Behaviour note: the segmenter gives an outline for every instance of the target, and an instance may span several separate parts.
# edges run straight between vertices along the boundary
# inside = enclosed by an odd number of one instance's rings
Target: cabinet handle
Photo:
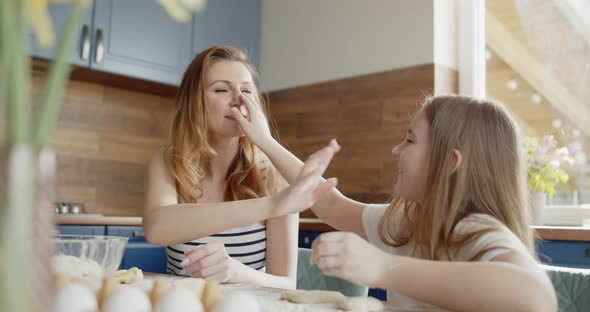
[[[90,44],[89,27],[88,25],[84,25],[82,29],[82,40],[81,59],[84,61],[88,60],[90,51]]]
[[[585,257],[590,258],[590,247],[588,248],[586,248],[585,251]]]
[[[95,57],[95,61],[97,64],[101,64],[104,56],[104,49],[103,36],[103,32],[101,29],[97,29],[96,35],[97,39],[96,52]]]

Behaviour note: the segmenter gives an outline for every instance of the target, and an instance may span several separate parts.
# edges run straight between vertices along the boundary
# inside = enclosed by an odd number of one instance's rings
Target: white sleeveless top
[[[253,224],[228,230],[215,234],[188,242],[171,246],[167,246],[166,250],[167,258],[167,272],[174,275],[187,276],[182,270],[180,263],[185,259],[184,250],[195,248],[197,246],[214,242],[221,242],[225,245],[228,255],[249,267],[256,270],[265,271],[266,267],[266,227],[262,222]],[[268,176],[268,163],[270,162],[266,156],[260,152],[256,154],[260,169],[263,174],[263,179],[266,180]]]

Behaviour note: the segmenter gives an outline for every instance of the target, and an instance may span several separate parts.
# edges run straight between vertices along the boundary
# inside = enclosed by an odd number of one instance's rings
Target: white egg
[[[187,312],[203,312],[203,307],[200,301],[193,292],[185,288],[172,288],[165,293],[158,301],[155,305],[155,312],[176,312],[180,311]]]
[[[149,294],[150,293],[152,289],[154,284],[154,280],[143,279],[133,284],[133,286],[134,286],[140,289],[146,293],[147,294]]]
[[[102,280],[92,278],[90,279],[86,278],[88,279],[83,279],[79,280],[80,283],[84,285],[89,289],[96,295],[94,296],[98,295],[99,292],[102,287]]]
[[[259,312],[260,308],[256,299],[252,296],[240,293],[232,293],[222,298],[214,307],[212,312],[231,312],[235,311],[252,312]]]
[[[105,312],[149,312],[151,309],[151,303],[146,293],[139,288],[132,285],[119,285],[105,302],[102,311]]]
[[[90,289],[83,285],[78,283],[74,283],[65,286],[57,291],[55,305],[55,312],[65,312],[96,311],[98,310],[98,306],[96,298],[94,294]]]

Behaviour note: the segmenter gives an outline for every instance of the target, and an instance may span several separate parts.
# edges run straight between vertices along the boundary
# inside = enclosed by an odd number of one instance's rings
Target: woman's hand
[[[255,103],[253,99],[240,93],[240,100],[244,105],[239,108],[233,107],[231,109],[234,117],[238,122],[244,133],[252,143],[261,148],[261,145],[265,143],[273,140],[268,124],[268,122],[262,111],[259,103]],[[243,111],[245,106],[246,113]]]
[[[295,182],[278,194],[274,195],[275,203],[272,213],[273,217],[295,213],[302,211],[312,206],[327,192],[337,185],[337,178],[332,178],[325,180],[322,176],[332,159],[335,153],[339,152],[340,146],[333,139],[328,145],[311,155],[304,164]]]
[[[238,261],[230,257],[227,252],[223,243],[219,243],[215,242],[199,246],[193,249],[185,250],[185,258],[181,263],[184,269],[185,273],[192,277],[201,278],[208,280],[214,280],[223,283],[235,283],[239,282],[239,275],[241,271],[247,267]]]
[[[399,265],[393,261],[395,257],[384,252],[369,243],[354,233],[346,232],[331,232],[320,235],[312,244],[312,255],[311,262],[316,264],[324,274],[333,276],[348,280],[355,283],[372,287],[381,285],[380,278],[384,278],[386,272],[393,269]]]

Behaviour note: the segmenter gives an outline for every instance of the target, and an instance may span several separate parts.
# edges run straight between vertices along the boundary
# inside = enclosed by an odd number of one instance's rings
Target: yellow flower
[[[47,9],[48,3],[51,2],[55,3],[62,2],[68,2],[77,1],[84,4],[86,8],[91,4],[91,0],[25,0],[25,7],[26,17],[34,32],[39,45],[44,48],[50,48],[54,46],[55,42],[55,36],[51,19]]]
[[[206,4],[206,0],[158,0],[161,6],[167,11],[168,15],[177,21],[182,22],[189,21],[193,12],[200,12],[205,8]]]
[[[36,35],[37,41],[40,46],[44,48],[52,47],[55,43],[55,36],[53,30],[51,19],[47,11],[47,0],[26,0],[25,4],[26,6],[25,10],[28,21]]]

